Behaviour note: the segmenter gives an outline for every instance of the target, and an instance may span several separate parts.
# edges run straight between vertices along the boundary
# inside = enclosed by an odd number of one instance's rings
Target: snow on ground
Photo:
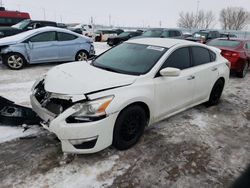
[[[34,135],[36,135],[41,131],[39,127],[35,126],[29,129],[24,132],[22,131],[25,130],[21,127],[16,127],[4,126],[0,126],[0,143],[2,143],[23,137]]]
[[[80,188],[82,187],[87,188],[91,188],[106,187],[112,185],[113,181],[114,181],[115,177],[123,174],[125,170],[129,168],[129,166],[123,166],[123,168],[116,166],[115,165],[119,159],[119,155],[114,155],[104,160],[97,161],[96,163],[92,164],[85,163],[81,164],[73,162],[73,163],[67,165],[63,165],[59,167],[52,169],[43,176],[38,175],[36,176],[30,176],[20,183],[13,185],[16,187],[43,188],[41,187],[67,188],[69,187],[72,188]],[[106,172],[112,172],[107,174],[105,178],[99,176],[100,174],[104,174]]]

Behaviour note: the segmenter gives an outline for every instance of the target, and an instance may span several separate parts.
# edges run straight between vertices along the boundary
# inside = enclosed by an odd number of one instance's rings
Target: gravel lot
[[[0,126],[0,187],[77,187],[124,187],[128,188],[139,187],[170,187],[177,188],[228,187],[233,181],[246,167],[250,162],[250,71],[245,79],[239,79],[232,75],[229,84],[224,93],[219,105],[208,108],[204,105],[195,107],[147,128],[140,142],[134,147],[126,151],[118,151],[111,147],[98,153],[89,155],[66,155],[61,152],[60,144],[54,135],[37,126],[32,127],[28,133],[22,134],[22,128]],[[49,70],[54,64],[39,65],[31,66],[19,71],[12,71],[0,64],[0,95],[21,104],[29,106],[29,92],[34,80]],[[96,48],[99,54],[107,48],[104,44],[96,43]],[[29,139],[23,139],[19,137],[29,135],[36,136]]]

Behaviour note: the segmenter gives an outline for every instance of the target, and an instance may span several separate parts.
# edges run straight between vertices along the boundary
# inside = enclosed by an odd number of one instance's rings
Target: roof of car
[[[34,33],[43,32],[50,31],[65,32],[70,33],[76,35],[83,36],[67,29],[63,28],[56,27],[50,26],[45,26],[47,27],[43,27],[31,30],[24,32],[23,31],[23,35],[27,35],[27,36]]]
[[[88,38],[84,36],[73,32],[67,29],[60,28],[56,27],[55,27],[48,26],[44,27],[36,29],[31,30],[17,34],[12,36],[6,37],[0,39],[0,46],[3,43],[11,41],[14,42],[19,42],[24,40],[24,39],[33,35],[36,34],[43,32],[51,31],[64,32],[72,34],[77,36],[82,37],[87,39]],[[91,40],[90,38],[89,40]]]
[[[227,36],[225,39],[225,37],[223,38],[217,38],[213,40],[224,40],[237,41],[249,41],[249,39],[241,38],[237,38],[231,37],[230,39],[230,36],[228,40]]]
[[[179,44],[190,45],[202,45],[200,44],[195,42],[184,40],[178,39],[162,38],[140,38],[138,39],[132,39],[128,41],[126,41],[126,43],[143,44],[147,45],[158,46],[167,48],[171,48],[171,47]]]
[[[170,28],[153,28],[145,30],[148,31],[152,31],[156,30],[161,31],[167,31],[165,30],[169,31],[167,30],[173,30],[182,31],[180,29]]]
[[[50,23],[57,23],[53,21],[37,20],[31,20],[31,22],[37,22]]]

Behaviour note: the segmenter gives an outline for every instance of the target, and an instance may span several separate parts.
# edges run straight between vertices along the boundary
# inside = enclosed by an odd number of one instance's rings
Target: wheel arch
[[[23,63],[29,63],[29,62],[26,56],[20,52],[16,51],[8,51],[7,53],[3,54],[3,59],[5,59],[7,55],[12,54],[19,54],[19,55],[23,57],[21,58],[23,58],[25,62]]]
[[[85,52],[86,53],[88,58],[89,58],[89,52],[85,49],[79,49],[76,54],[75,57],[76,59],[77,54],[80,52]]]
[[[140,106],[145,112],[147,117],[147,121],[149,122],[151,117],[151,114],[149,106],[144,102],[142,101],[135,101],[131,103],[126,105],[126,106],[122,108],[122,111],[121,109],[118,115],[119,116],[123,110],[124,110],[131,106],[136,105]]]

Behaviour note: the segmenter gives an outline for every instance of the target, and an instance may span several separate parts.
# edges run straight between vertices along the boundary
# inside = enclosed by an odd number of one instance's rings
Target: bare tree
[[[212,11],[209,11],[205,13],[204,24],[205,24],[203,28],[207,29],[213,27],[214,27],[216,21],[216,17]]]
[[[177,24],[179,27],[191,29],[194,28],[203,29],[207,29],[213,26],[215,21],[215,16],[212,11],[204,12],[206,11],[201,10],[196,14],[192,12],[185,12],[187,13],[181,12],[179,15],[180,17]]]
[[[195,23],[196,19],[195,20],[195,15],[192,13],[186,12],[188,13],[181,12],[179,15],[180,17],[178,21],[178,26],[183,28],[187,28],[190,29],[195,27]]]
[[[223,9],[222,9],[220,13],[220,17],[219,19],[223,29],[225,30],[229,29],[230,30],[240,30],[242,29],[250,23],[250,13],[243,8],[241,7],[228,7]]]

